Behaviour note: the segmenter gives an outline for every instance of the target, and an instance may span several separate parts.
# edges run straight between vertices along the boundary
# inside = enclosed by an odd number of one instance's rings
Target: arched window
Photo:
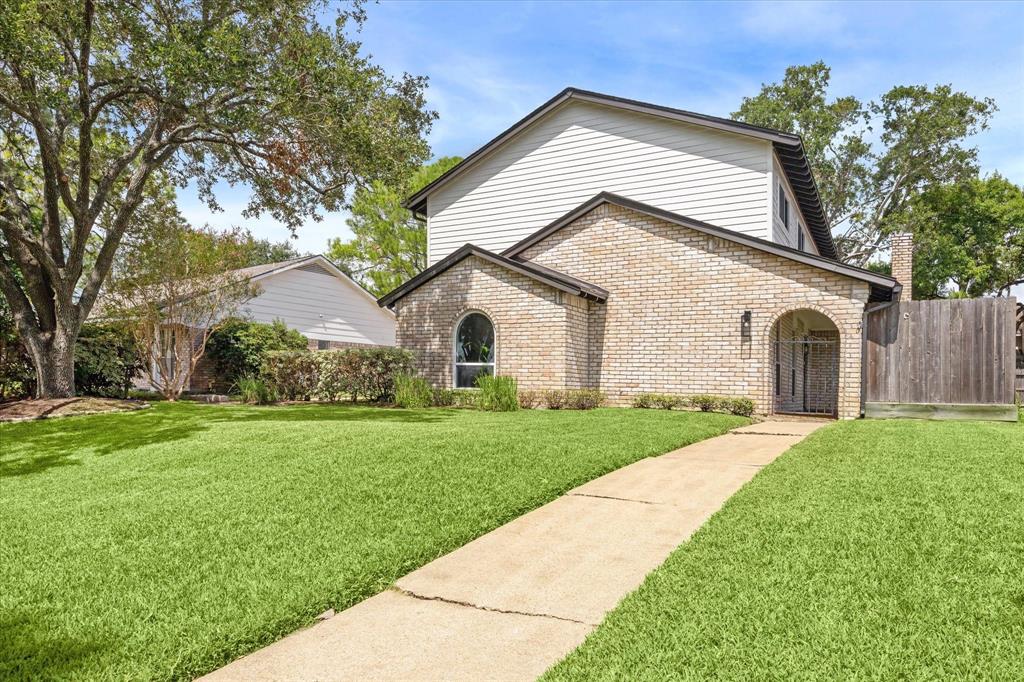
[[[454,375],[456,388],[475,388],[477,375],[485,374],[493,375],[495,371],[495,337],[493,324],[486,316],[478,312],[472,312],[463,317],[457,326],[454,341]]]

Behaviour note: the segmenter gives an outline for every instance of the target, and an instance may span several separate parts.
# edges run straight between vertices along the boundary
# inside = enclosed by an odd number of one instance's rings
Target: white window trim
[[[458,387],[458,366],[465,366],[492,367],[492,377],[497,375],[496,369],[498,362],[499,345],[496,325],[490,315],[481,310],[472,309],[464,312],[457,320],[453,327],[451,339],[452,381],[452,387],[461,390],[479,390],[474,387]],[[493,362],[489,363],[477,362],[457,362],[457,343],[459,330],[464,320],[473,313],[481,315],[490,322],[494,336],[493,347]]]

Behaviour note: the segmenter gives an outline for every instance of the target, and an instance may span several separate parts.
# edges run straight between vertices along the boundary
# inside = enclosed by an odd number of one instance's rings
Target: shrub
[[[254,322],[238,318],[229,318],[212,331],[207,342],[207,354],[214,364],[219,378],[230,385],[243,376],[254,377],[260,372],[268,353],[276,351],[299,351],[307,349],[307,339],[299,332],[288,328],[282,321],[277,320],[270,324]]]
[[[566,400],[566,394],[564,390],[556,390],[549,390],[544,392],[543,397],[544,403],[547,408],[554,410],[561,409],[565,406]]]
[[[748,417],[753,414],[755,406],[753,401],[748,398],[732,398],[724,401],[723,407],[731,413],[736,415]]]
[[[334,401],[349,397],[354,401],[363,398],[381,402],[394,400],[395,377],[412,371],[412,354],[406,350],[390,347],[313,351],[269,352],[263,366],[264,377],[270,381],[280,394],[292,399],[312,398],[325,401]]]
[[[699,394],[690,397],[689,400],[690,404],[704,412],[713,411],[721,407],[723,398],[716,396],[704,394]]]
[[[460,408],[478,408],[480,403],[480,396],[478,391],[470,390],[452,390],[453,398],[453,406]]]
[[[410,351],[394,347],[377,347],[339,350],[335,351],[322,351],[317,355],[326,356],[338,353],[342,358],[341,365],[345,374],[342,382],[354,401],[363,398],[379,402],[387,402],[394,398],[394,380],[397,375],[411,373],[413,356]]]
[[[566,406],[568,409],[583,410],[590,410],[598,407],[604,402],[605,398],[604,394],[596,389],[574,389],[565,392],[566,398]]]
[[[517,397],[520,408],[525,409],[534,409],[539,405],[542,399],[542,396],[540,392],[533,390],[526,390],[524,391],[519,391]]]
[[[0,400],[15,399],[29,397],[35,393],[36,376],[34,365],[16,330],[13,318],[6,306],[5,298],[0,294]]]
[[[686,404],[684,397],[668,394],[654,394],[652,402],[653,407],[658,409],[671,410],[684,406]]]
[[[457,400],[456,391],[452,389],[437,388],[433,390],[432,394],[431,405],[438,407],[449,407],[455,405]]]
[[[269,382],[259,376],[253,375],[245,375],[237,379],[233,386],[234,391],[244,403],[262,405],[274,402],[276,397],[273,388]]]
[[[105,397],[126,398],[135,377],[142,367],[142,353],[131,330],[121,325],[113,324],[84,324],[81,329],[75,348],[75,378],[77,393]]]
[[[510,376],[494,376],[483,374],[477,377],[476,382],[479,392],[479,406],[482,410],[501,412],[518,410],[519,406],[517,398],[517,383],[515,378]]]
[[[636,395],[633,399],[632,404],[633,408],[646,409],[653,407],[656,394],[650,393],[643,393]]]
[[[404,374],[396,375],[394,383],[395,403],[398,407],[407,408],[421,408],[430,406],[433,398],[431,389],[425,378]]]
[[[262,366],[262,376],[274,389],[280,398],[288,400],[308,400],[315,397],[319,378],[319,365],[315,352],[306,351],[277,351],[267,353]]]

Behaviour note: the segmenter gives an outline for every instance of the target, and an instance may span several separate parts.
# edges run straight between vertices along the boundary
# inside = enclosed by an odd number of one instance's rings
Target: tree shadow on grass
[[[125,449],[184,440],[222,424],[242,422],[290,423],[307,422],[311,425],[324,422],[366,422],[431,423],[449,420],[457,412],[451,409],[405,410],[378,406],[310,403],[260,407],[188,404],[158,405],[150,409],[131,412],[8,424],[0,432],[0,478],[23,476],[63,467],[81,465],[80,454],[110,455]]]
[[[81,669],[82,661],[106,649],[108,644],[98,640],[73,639],[56,636],[46,620],[23,613],[9,612],[0,616],[0,678],[5,680],[66,679]]]

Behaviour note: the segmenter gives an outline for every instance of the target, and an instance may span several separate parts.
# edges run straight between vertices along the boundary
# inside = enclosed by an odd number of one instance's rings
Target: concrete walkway
[[[644,459],[588,483],[400,579],[392,589],[232,663],[203,679],[219,680],[532,680],[577,647],[617,603],[635,588],[757,471],[825,422],[761,422],[654,458]]]

